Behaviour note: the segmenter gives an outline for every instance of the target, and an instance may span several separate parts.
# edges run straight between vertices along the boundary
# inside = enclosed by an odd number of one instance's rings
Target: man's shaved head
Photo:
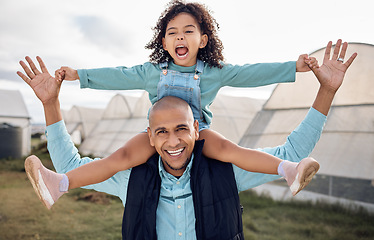
[[[150,127],[153,116],[153,113],[156,111],[163,110],[167,110],[172,111],[178,109],[188,112],[189,115],[190,113],[193,120],[193,114],[191,109],[187,102],[180,98],[172,96],[166,96],[156,102],[152,107],[149,114],[149,125]]]
[[[155,103],[151,109],[149,115],[149,126],[147,130],[151,146],[155,147],[156,150],[160,156],[166,171],[175,176],[180,176],[182,175],[191,159],[192,153],[194,148],[195,142],[199,137],[199,125],[198,121],[194,119],[192,111],[189,105],[183,100],[177,97],[167,96]]]

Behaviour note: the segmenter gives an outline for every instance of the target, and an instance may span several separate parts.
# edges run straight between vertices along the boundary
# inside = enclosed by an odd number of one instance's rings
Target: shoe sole
[[[33,155],[28,157],[27,157],[25,161],[25,170],[28,177],[32,185],[35,192],[40,200],[47,209],[51,209],[51,205],[47,204],[46,200],[43,197],[40,184],[39,172],[34,170],[41,168],[41,164],[40,161],[37,157]],[[42,179],[41,183],[45,185]],[[35,157],[37,160],[37,162],[34,161]]]
[[[306,165],[302,171],[300,176],[298,175],[295,180],[293,186],[296,182],[298,186],[297,186],[295,191],[292,191],[293,196],[294,196],[308,185],[314,176],[318,171],[320,166],[318,162],[311,158],[310,157],[310,162],[306,164]],[[291,188],[292,190],[292,185]]]

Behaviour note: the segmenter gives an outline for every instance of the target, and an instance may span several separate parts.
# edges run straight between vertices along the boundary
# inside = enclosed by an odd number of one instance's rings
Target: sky
[[[152,30],[169,0],[140,0],[136,1],[114,0],[67,0],[63,1],[47,0],[0,0],[0,89],[19,90],[23,96],[33,123],[44,123],[43,107],[28,85],[15,72],[22,70],[18,62],[26,56],[32,57],[41,56],[51,73],[62,66],[69,66],[76,69],[124,66],[129,67],[146,62],[150,53],[144,47],[154,35]],[[344,41],[374,44],[374,17],[372,0],[341,1],[329,0],[302,1],[298,0],[264,0],[260,1],[242,0],[219,1],[215,0],[201,0],[212,12],[220,27],[218,34],[224,44],[224,56],[227,63],[238,64],[265,62],[280,62],[297,60],[299,55],[305,53],[309,54],[325,46],[329,40],[335,42],[340,38]],[[69,109],[74,105],[99,108],[104,108],[116,93],[139,95],[137,91],[101,91],[89,89],[80,89],[78,81],[73,82],[64,82],[60,94],[60,101],[63,109]],[[223,93],[265,99],[269,97],[274,86],[246,90],[240,89],[224,89]]]

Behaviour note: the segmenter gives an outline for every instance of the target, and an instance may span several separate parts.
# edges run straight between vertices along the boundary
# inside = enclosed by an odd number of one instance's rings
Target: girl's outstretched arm
[[[210,158],[215,159],[226,162],[229,162],[244,170],[252,172],[259,172],[269,174],[278,174],[277,170],[278,166],[282,160],[276,157],[266,153],[260,151],[242,147],[232,142],[217,132],[210,129],[205,129],[200,131],[200,135],[199,139],[205,139],[203,151],[204,155]]]

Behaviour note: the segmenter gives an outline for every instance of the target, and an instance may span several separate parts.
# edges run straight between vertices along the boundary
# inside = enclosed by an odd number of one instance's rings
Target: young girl
[[[302,54],[296,62],[257,64],[240,66],[224,64],[222,53],[223,46],[217,35],[218,24],[203,5],[195,3],[184,3],[180,1],[172,1],[159,19],[154,31],[155,35],[146,48],[153,50],[150,56],[150,62],[129,68],[123,67],[86,70],[75,70],[64,66],[56,72],[56,79],[73,80],[80,79],[81,87],[88,87],[98,89],[143,89],[147,91],[152,104],[165,96],[172,95],[183,99],[188,102],[193,111],[194,117],[199,123],[200,139],[206,139],[202,153],[209,158],[232,163],[245,170],[270,174],[279,174],[285,178],[294,195],[304,188],[319,169],[319,164],[314,160],[310,158],[303,159],[299,164],[282,160],[262,152],[241,147],[231,142],[209,128],[212,116],[209,107],[216,96],[219,89],[224,86],[243,87],[253,87],[282,82],[292,82],[295,78],[295,70],[301,72],[308,71],[313,67],[318,67],[317,60]],[[43,171],[39,171],[40,164],[36,158],[26,158],[26,170],[31,177],[40,173],[48,190],[44,191],[40,186],[34,186],[44,204],[49,208],[67,190],[104,181],[120,171],[134,167],[147,161],[157,151],[150,145],[148,136],[145,131],[135,136],[109,157],[91,162],[64,174],[60,174]],[[179,156],[184,150],[183,148],[167,153],[173,156]]]

